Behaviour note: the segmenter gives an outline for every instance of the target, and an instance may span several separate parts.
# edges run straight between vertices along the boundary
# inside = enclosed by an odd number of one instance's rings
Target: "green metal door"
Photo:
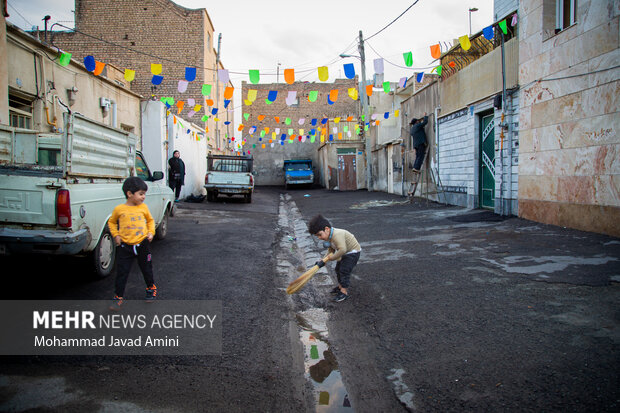
[[[494,209],[495,189],[495,151],[494,115],[491,114],[480,117],[480,174],[480,208]]]

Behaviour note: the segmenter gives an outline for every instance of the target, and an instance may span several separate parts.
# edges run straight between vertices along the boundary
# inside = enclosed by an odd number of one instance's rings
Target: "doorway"
[[[494,119],[494,113],[492,112],[484,113],[479,115],[480,122],[479,149],[480,153],[479,172],[479,204],[481,208],[494,209],[495,193],[495,142]]]

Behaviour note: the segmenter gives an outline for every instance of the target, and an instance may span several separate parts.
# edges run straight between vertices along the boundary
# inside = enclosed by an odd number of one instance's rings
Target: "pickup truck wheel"
[[[94,271],[95,275],[100,278],[104,278],[111,274],[115,263],[116,248],[115,247],[114,240],[106,225],[106,227],[92,255]]]
[[[168,220],[170,212],[168,209],[167,209],[159,225],[156,229],[155,238],[159,240],[163,240],[166,236],[168,231]]]
[[[246,194],[245,197],[245,202],[247,203],[251,203],[252,198],[252,194],[250,193],[251,194]]]
[[[210,202],[214,202],[216,200],[217,194],[213,191],[207,191],[207,201]]]

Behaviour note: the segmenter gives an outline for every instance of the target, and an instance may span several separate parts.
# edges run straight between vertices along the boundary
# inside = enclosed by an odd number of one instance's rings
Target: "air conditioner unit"
[[[109,98],[101,97],[100,100],[100,106],[103,108],[108,108],[111,106],[111,102]]]

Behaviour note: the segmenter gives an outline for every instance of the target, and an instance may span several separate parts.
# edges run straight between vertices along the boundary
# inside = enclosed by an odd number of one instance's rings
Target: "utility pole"
[[[221,41],[222,35],[221,32],[218,36],[218,44],[216,58],[216,64],[215,73],[217,77],[217,81],[215,85],[216,91],[216,99],[215,101],[218,108],[220,107],[219,100],[219,91],[220,87],[219,82],[219,76],[217,76],[218,70],[219,69],[220,55]],[[219,148],[220,146],[220,135],[219,126],[218,122],[214,122],[215,124],[215,130],[216,142]],[[225,145],[221,145],[222,148]]]
[[[372,163],[371,154],[372,150],[370,142],[370,134],[366,133],[365,126],[368,119],[368,97],[366,93],[366,75],[365,56],[363,35],[361,29],[359,32],[359,39],[358,50],[360,55],[362,76],[362,83],[360,86],[360,98],[362,105],[362,113],[361,130],[360,128],[361,135],[365,140],[366,159],[367,167],[367,187],[368,191],[372,191]]]

